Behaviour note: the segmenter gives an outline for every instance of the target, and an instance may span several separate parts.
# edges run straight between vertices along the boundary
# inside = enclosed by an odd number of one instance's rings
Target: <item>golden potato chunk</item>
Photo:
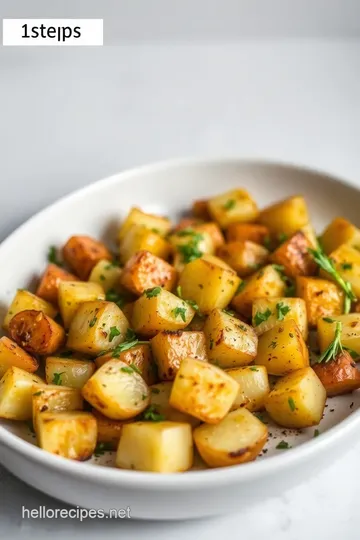
[[[211,217],[208,208],[208,201],[206,200],[197,200],[193,202],[192,209],[192,214],[197,218],[201,219],[205,221],[209,220]]]
[[[83,397],[96,409],[104,415],[115,420],[125,420],[136,416],[146,409],[150,402],[150,394],[149,389],[142,377],[138,374],[136,369],[117,359],[114,359],[107,362],[95,372],[93,376],[86,382],[82,390]]]
[[[234,223],[230,224],[226,231],[226,238],[227,242],[238,242],[249,241],[267,247],[270,243],[270,234],[269,229],[265,226],[260,224],[248,223]]]
[[[45,368],[46,380],[48,384],[60,385],[74,388],[81,389],[88,380],[93,374],[95,370],[95,365],[92,361],[72,359],[66,359],[58,357],[47,357],[45,363]]]
[[[38,383],[40,384],[44,382],[41,378],[32,373],[30,373],[14,366],[8,369],[0,381],[0,418],[21,421],[30,420],[32,417],[32,403],[33,385]]]
[[[221,230],[217,223],[209,221],[211,222],[201,223],[193,227],[196,232],[209,234],[212,240],[213,246],[215,250],[219,247],[225,243],[225,239]]]
[[[49,264],[46,269],[42,277],[36,292],[37,296],[53,304],[57,305],[58,301],[58,293],[59,283],[62,281],[75,281],[78,279],[76,276],[54,264]],[[48,312],[47,314],[51,316]]]
[[[255,362],[256,365],[265,365],[269,374],[281,376],[293,371],[309,366],[309,354],[307,346],[300,329],[293,319],[289,319],[283,321],[264,333],[259,337],[258,350],[257,356]]]
[[[150,405],[148,409],[150,412],[150,416],[155,415],[156,420],[166,420],[176,422],[183,422],[189,424],[193,427],[195,427],[200,424],[200,420],[190,415],[180,411],[171,406],[169,402],[173,383],[169,381],[166,381],[155,384],[150,387]]]
[[[326,391],[319,378],[311,367],[307,367],[293,372],[280,379],[268,396],[265,405],[267,411],[273,420],[280,425],[287,428],[304,428],[319,424],[323,414],[326,398]]]
[[[31,373],[35,372],[38,368],[39,364],[37,360],[26,352],[13,341],[7,337],[3,336],[0,340],[0,379],[4,374],[9,367],[15,366],[28,372]]]
[[[132,226],[129,230],[126,236],[122,240],[119,247],[120,251],[120,260],[124,265],[137,251],[147,251],[154,254],[154,255],[163,259],[167,259],[169,257],[171,250],[171,246],[167,240],[166,240],[159,234],[142,226]]]
[[[205,362],[188,358],[182,361],[174,381],[170,397],[170,405],[178,410],[191,415],[207,423],[217,423],[228,413],[236,398],[239,386],[237,382],[223,371],[215,366]]]
[[[110,261],[112,257],[111,253],[103,243],[88,236],[75,235],[70,238],[63,247],[62,252],[64,259],[70,267],[81,280],[87,280],[93,268],[100,260],[105,259]]]
[[[321,354],[326,350],[334,339],[336,327],[336,322],[341,322],[342,326],[341,333],[341,345],[348,348],[356,353],[360,356],[360,313],[351,313],[353,314],[339,315],[318,319],[317,326],[317,336]]]
[[[65,340],[65,332],[63,328],[43,312],[34,310],[26,310],[16,314],[10,321],[9,326],[9,334],[14,341],[29,353],[43,355],[52,354],[64,344]]]
[[[183,300],[171,293],[159,287],[155,287],[146,291],[134,304],[132,322],[135,332],[145,336],[153,336],[157,333],[164,330],[174,331],[183,329],[189,325],[195,314],[194,309]]]
[[[346,244],[343,244],[329,255],[330,259],[333,261],[334,265],[340,276],[351,284],[352,289],[356,296],[360,298],[360,251]],[[321,277],[332,280],[331,276],[321,269],[320,274]]]
[[[206,254],[211,255],[215,253],[215,247],[213,239],[210,233],[206,230],[198,231],[195,227],[183,229],[178,231],[169,236],[169,241],[172,247],[173,252],[175,255],[174,260],[176,264],[175,265],[178,271],[182,270],[185,265],[198,258]]]
[[[232,307],[238,312],[247,317],[251,317],[252,313],[252,307],[253,303],[256,298],[271,297],[280,297],[284,296],[286,286],[280,273],[271,265],[268,265],[258,271],[247,280],[241,283],[231,303]]]
[[[296,295],[305,301],[307,314],[308,324],[310,328],[315,328],[319,319],[323,317],[329,317],[343,313],[343,306],[344,302],[342,290],[333,282],[319,278],[311,277],[298,276],[296,280]]]
[[[300,275],[314,275],[317,268],[312,256],[309,252],[309,249],[314,247],[302,231],[298,231],[290,238],[281,244],[273,253],[271,257],[272,262],[284,267],[284,273],[293,278]]]
[[[158,333],[150,342],[157,366],[160,379],[166,381],[166,380],[173,381],[179,368],[181,361],[185,358],[193,358],[205,361],[207,360],[205,337],[204,333],[200,331],[180,331],[163,331]]]
[[[75,314],[71,322],[68,335],[67,344],[69,348],[82,353],[94,356],[98,355],[102,351],[114,348],[125,340],[129,324],[125,316],[119,307],[114,302],[98,301],[94,301],[81,304]]]
[[[102,287],[103,291],[107,292],[111,290],[115,290],[119,289],[120,282],[122,271],[120,267],[116,264],[106,259],[100,259],[92,269],[88,280],[89,282],[98,284]]]
[[[108,418],[95,409],[92,409],[92,414],[95,418],[97,423],[97,441],[100,443],[106,443],[106,446],[116,451],[120,438],[124,421],[115,420]]]
[[[193,445],[191,428],[188,424],[164,421],[166,422],[139,422],[124,424],[116,458],[116,464],[119,468],[162,473],[173,473],[185,471],[191,468],[193,461]]]
[[[139,209],[140,208],[133,207],[130,211],[128,215],[122,225],[119,231],[118,238],[120,242],[126,237],[130,229],[134,226],[138,226],[143,227],[164,237],[170,232],[171,228],[171,221],[167,218],[146,213]]]
[[[222,245],[217,251],[217,256],[223,260],[232,268],[237,272],[240,277],[245,277],[251,274],[261,266],[265,264],[268,258],[269,252],[262,246],[250,241],[246,240],[244,241],[235,241]]]
[[[216,425],[203,424],[195,429],[193,433],[195,445],[200,455],[207,465],[211,467],[225,467],[240,464],[254,460],[258,455],[264,446],[267,440],[268,431],[266,426],[262,422],[246,409],[240,409],[231,412]]]
[[[49,452],[72,460],[83,461],[89,459],[95,450],[97,438],[97,425],[94,416],[87,412],[69,411],[71,412],[46,412],[38,416],[37,425],[37,437],[40,448]]]
[[[186,265],[180,275],[179,284],[181,288],[183,298],[187,300],[193,301],[198,305],[199,309],[202,313],[208,313],[217,308],[221,309],[225,308],[233,297],[240,283],[240,278],[238,278],[234,270],[220,259],[209,255],[206,255],[191,262]]]
[[[328,362],[324,362],[312,365],[312,367],[325,388],[327,396],[334,396],[349,393],[360,388],[360,373],[357,368],[356,364],[347,350],[344,350],[338,354],[335,359]]]
[[[75,281],[76,282],[60,282],[59,287],[59,296],[58,301],[63,322],[65,329],[69,328],[72,320],[79,306],[83,303],[98,300],[105,300],[105,294],[103,289],[99,284],[95,283]]]
[[[206,339],[208,357],[210,362],[215,363],[222,368],[238,367],[251,363],[256,356],[258,340],[253,328],[235,317],[219,309],[211,311],[206,321],[204,328]]]
[[[310,221],[307,206],[305,200],[302,196],[293,196],[270,206],[261,211],[259,218],[259,222],[269,228],[271,234],[277,236],[283,234],[290,236],[295,233]]]
[[[323,249],[326,254],[329,254],[339,248],[343,243],[356,248],[360,248],[360,230],[347,220],[341,217],[337,217],[326,228],[322,234],[320,239]]]
[[[223,230],[224,229],[233,223],[242,222],[250,222],[255,220],[259,214],[258,208],[256,203],[245,189],[238,189],[236,190],[232,190],[212,198],[208,202],[208,209],[211,216],[220,226]]]
[[[170,264],[158,257],[148,251],[139,251],[132,256],[127,262],[123,270],[121,278],[121,284],[131,292],[138,296],[142,295],[148,289],[158,286],[170,291],[174,288],[177,278],[177,272]]]
[[[300,329],[305,340],[308,338],[308,326],[306,305],[303,299],[299,298],[278,297],[276,298],[256,298],[253,303],[252,312],[252,321],[256,334],[259,336],[272,328],[277,324],[282,321],[290,319],[294,320]]]
[[[33,424],[36,433],[38,431],[37,424],[38,415],[47,412],[54,412],[80,410],[83,409],[83,399],[81,393],[78,389],[63,386],[43,384],[33,384],[32,401],[32,406]]]
[[[111,351],[105,355],[101,355],[95,358],[95,363],[98,368],[113,358],[117,358],[122,361],[131,366],[134,366],[140,373],[146,384],[150,385],[155,384],[158,380],[157,367],[153,359],[150,344],[145,343],[137,345],[121,352],[116,351]]]
[[[3,327],[6,331],[9,327],[9,323],[13,316],[22,311],[27,310],[32,310],[43,311],[47,315],[52,318],[56,316],[57,310],[51,304],[26,290],[19,289],[16,294],[8,310],[3,322]]]
[[[235,379],[239,386],[237,397],[233,403],[232,410],[236,410],[240,407],[244,407],[252,412],[260,410],[264,407],[266,399],[270,391],[268,376],[265,366],[246,366],[226,370],[226,373]]]

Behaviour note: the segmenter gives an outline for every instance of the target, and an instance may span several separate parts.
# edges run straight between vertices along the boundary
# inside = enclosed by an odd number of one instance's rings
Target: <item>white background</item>
[[[4,237],[20,223],[50,202],[78,187],[131,166],[170,157],[234,155],[277,159],[310,165],[342,176],[360,180],[360,42],[355,37],[359,20],[351,11],[358,2],[342,2],[343,11],[324,10],[323,25],[315,24],[318,2],[304,2],[304,12],[299,16],[299,3],[293,2],[295,18],[283,10],[271,12],[264,6],[267,17],[242,20],[239,24],[246,34],[255,33],[262,27],[262,38],[236,40],[236,25],[228,18],[229,40],[224,37],[223,16],[216,30],[215,18],[184,18],[186,13],[182,10],[178,20],[194,20],[193,35],[187,39],[176,24],[160,24],[168,11],[149,10],[150,1],[142,4],[150,25],[144,23],[144,15],[131,6],[140,4],[134,0],[124,12],[133,27],[126,26],[123,45],[100,48],[0,50],[0,238]],[[352,449],[344,448],[344,456],[321,476],[305,479],[303,485],[280,498],[250,509],[240,509],[236,515],[185,523],[110,522],[36,521],[21,520],[21,506],[61,508],[62,504],[34,491],[0,469],[0,536],[50,538],[65,538],[184,539],[212,540],[219,537],[257,540],[265,535],[279,540],[328,539],[358,540],[360,523],[359,445]],[[92,13],[79,13],[79,2],[73,2],[74,12],[52,13],[36,11],[15,13],[13,5],[3,16],[101,16],[101,9],[90,2]],[[113,32],[117,27],[113,17],[108,26]],[[31,245],[25,247],[31,265]],[[329,0],[327,6],[335,7],[341,4]],[[297,37],[288,38],[289,27]],[[244,6],[253,13],[247,2],[239,3]],[[155,44],[154,33],[161,37]],[[115,32],[110,39],[119,40]]]

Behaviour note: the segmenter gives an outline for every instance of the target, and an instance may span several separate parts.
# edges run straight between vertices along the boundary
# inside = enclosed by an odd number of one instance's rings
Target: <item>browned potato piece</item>
[[[52,318],[56,317],[57,311],[50,303],[26,290],[22,289],[18,289],[7,312],[3,322],[3,328],[8,331],[9,324],[12,317],[18,313],[25,310],[32,310],[43,311],[47,315]]]
[[[200,224],[193,227],[194,230],[200,233],[207,233],[212,239],[213,245],[215,250],[219,247],[225,243],[225,239],[221,230],[217,223],[213,222],[208,222],[206,223]]]
[[[217,249],[217,256],[223,260],[232,268],[237,272],[240,277],[245,277],[251,274],[261,266],[266,263],[269,253],[264,247],[255,243],[245,240],[247,241],[236,241],[225,244]]]
[[[233,298],[231,304],[234,309],[246,317],[251,317],[252,313],[252,305],[255,298],[268,297],[280,297],[284,296],[285,290],[285,284],[279,272],[271,265],[268,265],[258,271],[247,280],[241,283],[236,294]]]
[[[306,305],[303,299],[299,298],[294,298],[284,297],[282,298],[260,298],[254,299],[252,311],[252,321],[256,334],[259,336],[274,327],[278,322],[290,319],[294,320],[300,329],[305,341],[308,337],[308,325]]]
[[[0,418],[21,421],[30,420],[32,416],[32,403],[33,385],[44,383],[41,378],[32,373],[29,373],[17,367],[11,366],[0,380]]]
[[[332,261],[337,271],[342,278],[350,283],[356,296],[360,297],[360,251],[352,246],[345,244],[343,244],[329,255],[329,257]],[[331,276],[321,269],[320,272],[320,276],[332,280]]]
[[[321,237],[321,244],[326,254],[329,254],[334,251],[343,244],[347,244],[356,248],[360,248],[360,230],[347,220],[341,217],[337,217],[325,229]]]
[[[97,369],[113,358],[117,358],[123,362],[131,366],[135,366],[140,373],[146,383],[149,385],[156,383],[158,379],[157,373],[157,369],[152,357],[151,349],[149,344],[140,344],[120,353],[109,352],[108,354],[96,357],[95,362]]]
[[[195,444],[199,453],[208,466],[213,467],[224,467],[243,463],[254,460],[258,455],[264,446],[267,440],[268,431],[266,426],[257,418],[247,410],[242,408],[231,412],[216,425],[203,424],[195,429],[193,433]]]
[[[46,412],[38,416],[38,427],[37,432],[39,447],[51,453],[70,459],[81,461],[89,459],[95,450],[97,438],[97,425],[95,417],[87,412],[69,411],[71,412]]]
[[[95,418],[97,423],[97,438],[98,442],[106,443],[110,447],[114,450],[116,450],[120,439],[122,428],[125,422],[108,418],[95,409],[93,408],[91,412]]]
[[[188,358],[182,360],[178,371],[174,381],[170,397],[170,405],[178,410],[191,415],[207,423],[217,423],[228,413],[236,398],[239,387],[238,383],[231,377],[222,370],[209,363],[193,359]]]
[[[348,313],[350,314],[338,315],[328,318],[322,318],[318,319],[317,328],[317,337],[321,354],[328,348],[335,337],[336,329],[336,323],[341,322],[341,343],[343,347],[346,347],[355,352],[360,356],[360,314],[356,313]]]
[[[67,241],[62,250],[64,259],[71,268],[80,279],[84,280],[88,279],[90,272],[99,260],[106,259],[110,261],[113,258],[110,252],[103,243],[96,240],[88,236],[82,236],[73,236]]]
[[[38,361],[27,353],[13,341],[7,337],[3,336],[0,340],[0,379],[4,374],[9,367],[15,366],[24,370],[30,373],[35,372],[39,366]]]
[[[174,408],[170,404],[170,397],[173,383],[169,381],[166,381],[155,384],[150,387],[150,408],[157,415],[164,420],[176,422],[182,422],[190,424],[193,428],[200,424],[200,420],[188,414],[182,412]]]
[[[56,357],[48,357],[46,360],[45,370],[47,383],[66,386],[81,389],[87,381],[93,374],[95,370],[95,365],[92,361],[73,359],[67,359]]]
[[[119,247],[120,251],[119,257],[121,262],[124,264],[138,251],[148,251],[152,253],[156,256],[166,260],[169,256],[171,251],[171,246],[168,241],[163,238],[159,233],[141,226],[134,226],[130,228],[126,236],[122,240]]]
[[[37,426],[38,415],[47,412],[54,412],[78,410],[83,409],[83,397],[78,389],[63,386],[43,384],[33,384],[32,402],[33,424],[36,432],[38,431]]]
[[[208,208],[208,201],[206,200],[195,200],[192,206],[192,214],[197,218],[202,219],[206,221],[210,219],[211,217]]]
[[[210,362],[215,363],[222,368],[238,367],[251,363],[256,356],[258,339],[253,328],[236,318],[221,310],[216,309],[209,314],[204,327],[204,332],[206,336],[208,358]]]
[[[318,319],[325,317],[330,317],[334,315],[339,315],[343,313],[343,292],[338,288],[336,284],[330,281],[314,277],[297,276],[296,281],[296,295],[305,301],[309,326],[312,328],[316,328]]]
[[[193,358],[205,361],[207,360],[205,337],[204,332],[190,331],[183,331],[163,331],[159,333],[150,341],[152,350],[158,367],[159,376],[161,380],[174,380],[176,374],[179,368],[181,361],[185,358]]]
[[[293,196],[289,198],[274,204],[261,211],[259,218],[260,223],[268,227],[272,235],[278,236],[279,235],[284,234],[288,236],[292,235],[302,227],[310,222],[307,207],[305,200],[302,196]]]
[[[227,242],[237,242],[248,241],[253,242],[260,245],[264,245],[270,243],[270,234],[269,229],[265,226],[260,224],[248,223],[234,223],[230,224],[226,231],[226,236]]]
[[[9,332],[12,339],[28,352],[35,354],[45,355],[53,353],[61,347],[65,341],[65,332],[63,328],[52,319],[46,315],[42,311],[30,310],[25,310],[15,315],[11,320],[9,326]]]
[[[315,274],[317,267],[312,256],[309,252],[309,248],[313,248],[313,246],[302,231],[297,232],[290,238],[281,244],[273,253],[271,257],[272,262],[283,266],[286,274],[291,277],[295,277],[301,275],[309,276]]]
[[[66,329],[70,327],[71,322],[80,305],[86,302],[89,302],[97,300],[105,300],[105,295],[104,291],[100,285],[96,283],[76,281],[77,282],[60,282],[59,286],[58,301],[63,322]]]
[[[59,283],[62,281],[75,281],[79,278],[54,264],[49,264],[46,269],[42,277],[36,292],[36,295],[42,298],[47,301],[56,305],[58,302],[58,293]]]
[[[208,207],[211,217],[224,229],[232,223],[241,222],[248,222],[255,221],[259,214],[258,208],[256,203],[245,189],[235,189],[211,198],[208,202]]]
[[[123,270],[121,277],[121,284],[126,288],[136,295],[140,296],[145,290],[158,286],[162,287],[167,290],[172,290],[175,284],[177,277],[177,272],[172,266],[162,259],[153,254],[148,251],[139,251],[132,256],[127,262]]]
[[[314,364],[312,367],[325,388],[327,396],[334,396],[349,393],[360,388],[360,374],[356,367],[356,364],[349,353],[344,350],[337,355],[336,359],[325,363]]]

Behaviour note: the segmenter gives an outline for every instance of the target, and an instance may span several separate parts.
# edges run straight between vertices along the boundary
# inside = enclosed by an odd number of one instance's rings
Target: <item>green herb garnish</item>
[[[112,341],[115,337],[120,335],[122,333],[114,326],[110,328],[109,337],[109,342],[113,342]]]
[[[57,250],[55,246],[50,246],[48,253],[47,258],[49,262],[61,267],[63,264],[58,258],[57,254]]]
[[[291,397],[288,398],[288,403],[290,408],[292,412],[294,412],[296,408],[296,405],[294,399]]]
[[[151,392],[151,393],[155,394],[159,394],[160,393],[160,389],[158,388],[150,388]]]
[[[149,299],[155,297],[156,297],[161,293],[162,289],[162,288],[158,286],[156,287],[155,287],[145,290],[144,295]]]
[[[337,355],[341,352],[343,352],[343,348],[341,342],[342,323],[340,321],[336,321],[336,326],[334,339],[327,348],[322,355],[318,358],[317,362],[320,363],[324,362],[325,363],[336,359]]]
[[[58,373],[54,373],[54,374],[53,378],[52,383],[56,385],[60,385],[62,384],[61,377],[65,372],[62,372]]]
[[[172,313],[176,319],[179,315],[184,322],[186,322],[186,312],[187,312],[186,308],[182,307],[176,307],[176,308],[172,310]]]
[[[230,199],[224,203],[223,207],[225,210],[229,210],[233,209],[236,205],[236,200],[234,199]]]
[[[150,405],[143,413],[142,415],[142,419],[146,421],[151,421],[156,422],[163,421],[165,420],[165,416],[159,413],[154,405]]]
[[[235,295],[240,294],[242,292],[246,285],[246,282],[244,281],[242,281],[239,285],[236,291]]]
[[[40,396],[42,393],[42,391],[39,391],[35,393],[34,392],[33,396]]]
[[[335,320],[329,317],[323,317],[323,320],[328,323],[334,323],[335,321]]]
[[[268,236],[266,236],[263,240],[263,244],[266,249],[271,250],[271,238]]]
[[[113,289],[109,289],[106,293],[106,300],[110,302],[113,302],[121,308],[124,307],[124,306],[126,302],[123,296],[118,293]]]
[[[67,351],[64,351],[58,354],[58,357],[63,358],[72,357],[73,353],[73,351],[69,350],[65,350]]]
[[[352,263],[347,263],[345,262],[340,265],[342,270],[348,270],[352,269],[353,265]]]
[[[288,238],[288,235],[284,233],[279,233],[278,236],[278,240],[280,244],[284,243]]]
[[[89,327],[91,328],[96,324],[97,318],[95,315],[90,321],[89,323]]]
[[[257,372],[258,371],[259,371],[257,367],[253,366],[250,366],[250,370],[253,371]]]
[[[287,442],[283,440],[281,441],[280,441],[276,447],[276,449],[290,449],[291,447],[288,442]]]
[[[94,456],[97,457],[103,456],[105,452],[109,451],[113,451],[113,447],[111,443],[107,442],[98,442],[96,446],[94,452]]]
[[[259,325],[263,322],[267,321],[269,317],[270,317],[272,313],[270,309],[268,307],[267,310],[264,312],[257,312],[254,317],[253,322],[254,322],[254,326],[258,326]]]
[[[284,302],[280,302],[276,304],[277,318],[280,321],[284,320],[285,315],[291,310],[291,308],[283,303]]]
[[[133,374],[134,373],[133,369],[129,366],[125,366],[120,368],[121,371],[129,374]]]
[[[277,345],[277,342],[276,341],[272,341],[269,346],[269,348],[275,349]]]
[[[230,316],[235,317],[235,312],[230,310],[225,309],[221,310],[226,314]]]
[[[314,435],[314,438],[318,437],[320,433],[321,432],[317,429],[315,429],[314,433],[313,437]]]
[[[138,374],[142,376],[142,373],[136,365],[132,363],[131,362],[129,366],[132,368],[133,372],[134,371]]]

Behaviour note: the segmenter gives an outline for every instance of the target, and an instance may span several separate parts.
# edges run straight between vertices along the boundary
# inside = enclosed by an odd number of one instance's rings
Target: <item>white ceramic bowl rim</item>
[[[185,489],[223,484],[232,484],[242,480],[254,479],[272,473],[275,467],[279,474],[296,463],[311,459],[312,455],[321,452],[326,452],[327,446],[339,443],[342,438],[360,426],[360,411],[355,411],[346,419],[314,439],[288,451],[284,451],[263,461],[256,461],[231,467],[188,472],[184,474],[162,474],[123,470],[75,462],[46,452],[35,446],[23,440],[0,425],[0,443],[32,461],[61,472],[84,477],[95,482],[103,482],[136,488],[155,489]],[[5,240],[0,246],[0,260],[6,250],[16,238],[29,224],[37,221],[47,216],[51,217],[51,212],[54,206],[65,205],[68,199],[79,199],[89,192],[94,192],[106,186],[125,181],[132,177],[151,172],[153,173],[168,168],[195,165],[216,165],[236,163],[246,166],[274,167],[308,172],[310,174],[326,176],[329,181],[354,186],[352,182],[340,179],[324,172],[289,163],[276,162],[257,160],[245,160],[237,158],[218,159],[178,159],[156,163],[135,168],[112,176],[80,189],[60,199],[37,214],[24,223]]]

